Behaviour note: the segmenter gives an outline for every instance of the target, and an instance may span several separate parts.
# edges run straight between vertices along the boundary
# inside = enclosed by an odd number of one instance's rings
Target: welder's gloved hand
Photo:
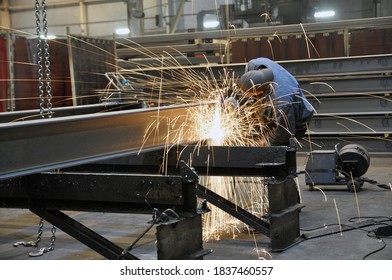
[[[237,100],[233,97],[229,97],[225,99],[224,98],[223,106],[226,111],[230,113],[234,113],[239,112],[239,104],[238,100]]]

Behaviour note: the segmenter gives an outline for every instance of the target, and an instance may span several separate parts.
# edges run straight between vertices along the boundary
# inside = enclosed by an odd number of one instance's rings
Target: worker
[[[260,146],[279,145],[284,145],[289,146],[290,137],[295,137],[298,142],[302,139],[312,118],[315,111],[313,107],[308,101],[299,87],[298,81],[285,69],[277,63],[267,58],[262,57],[256,59],[250,60],[246,66],[245,72],[241,77],[239,81],[239,86],[243,96],[254,101],[262,104],[257,105],[256,117],[262,122],[263,132],[259,142]]]

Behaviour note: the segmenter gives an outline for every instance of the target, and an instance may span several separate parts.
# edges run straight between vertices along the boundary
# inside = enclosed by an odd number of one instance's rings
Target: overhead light
[[[208,22],[204,22],[203,25],[204,28],[215,28],[219,26],[219,21],[206,21]]]
[[[130,29],[128,28],[117,28],[115,32],[117,35],[126,35],[130,33]]]
[[[41,33],[40,38],[44,40],[45,39],[52,40],[56,38],[56,36],[54,35],[50,35],[44,36],[46,35],[42,34]]]
[[[315,12],[314,17],[316,18],[320,18],[333,17],[335,15],[335,11],[331,10],[327,11],[325,11]]]
[[[217,15],[213,14],[206,14],[203,18],[203,27],[207,29],[211,29],[216,28],[220,25],[219,19],[218,19]]]

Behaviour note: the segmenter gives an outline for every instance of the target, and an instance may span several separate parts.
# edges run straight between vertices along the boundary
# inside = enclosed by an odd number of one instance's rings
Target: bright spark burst
[[[213,101],[211,106],[197,106],[192,109],[186,119],[187,124],[183,128],[189,130],[187,134],[192,135],[191,140],[197,142],[197,145],[207,142],[207,145],[218,146],[257,146],[257,139],[262,133],[260,130],[261,124],[254,119],[253,114],[262,106],[258,103],[254,104],[245,103],[237,110],[225,105],[220,99],[228,93],[223,89],[218,89],[205,96],[206,100]],[[268,201],[264,186],[263,178],[253,177],[232,177],[200,176],[200,183],[214,192],[253,214],[261,217],[268,209]],[[216,240],[229,236],[232,238],[237,238],[247,226],[215,206],[209,205],[211,211],[203,215],[203,231],[205,240],[215,239]],[[212,165],[212,161],[214,157],[212,148],[210,157],[207,166]],[[231,90],[235,90],[235,84],[233,81]]]
[[[167,98],[159,102],[153,101],[157,104],[201,104],[201,106],[193,106],[189,108],[182,124],[176,130],[167,132],[167,138],[172,139],[166,148],[166,152],[180,143],[186,134],[187,141],[195,145],[226,146],[229,150],[231,146],[256,146],[262,134],[262,123],[254,117],[255,113],[264,106],[261,102],[257,102],[239,99],[237,104],[225,104],[224,99],[239,94],[234,78],[227,74],[219,78],[219,83],[213,76],[213,80],[208,80],[201,74],[183,67],[169,70],[177,82],[183,84],[183,90],[177,93],[173,100],[173,95],[166,95],[167,90],[160,90],[161,98]],[[260,217],[268,210],[268,203],[262,178],[250,177],[220,177],[219,176],[199,176],[200,183],[214,192],[253,214]],[[239,236],[247,226],[213,205],[209,205],[210,211],[203,215],[203,231],[205,240],[218,239],[229,236],[234,239]],[[214,158],[213,149],[211,149],[211,154],[207,163],[207,167],[212,166]],[[151,125],[150,130],[146,135],[153,135],[157,125]],[[166,82],[160,82],[160,85],[167,86]],[[191,165],[193,154],[188,164]],[[174,92],[175,88],[168,90]],[[165,71],[162,67],[161,71]]]
[[[225,132],[223,128],[222,127],[222,119],[219,106],[217,106],[214,111],[214,114],[213,119],[211,123],[211,127],[208,131],[203,138],[212,139],[212,144],[215,145],[221,145],[223,144],[223,140],[225,136]]]

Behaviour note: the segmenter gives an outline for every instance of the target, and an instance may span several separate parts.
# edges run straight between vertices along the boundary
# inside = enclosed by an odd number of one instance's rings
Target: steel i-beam
[[[178,143],[186,143],[189,138],[185,132],[175,138],[167,131],[174,131],[182,126],[190,108],[197,106],[209,106],[205,104],[190,104],[154,108],[127,110],[123,111],[45,119],[0,124],[0,180],[20,176],[89,163],[101,160],[109,159],[137,153],[141,151],[160,149],[166,145]]]

